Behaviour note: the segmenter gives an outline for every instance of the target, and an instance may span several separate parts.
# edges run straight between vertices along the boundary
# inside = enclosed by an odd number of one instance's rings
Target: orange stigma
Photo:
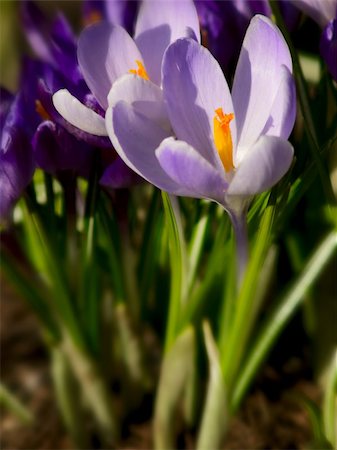
[[[222,108],[215,109],[215,115],[213,120],[214,132],[214,137],[215,145],[219,154],[221,160],[226,172],[229,172],[234,169],[233,156],[233,147],[231,133],[229,124],[234,117],[233,113],[228,114],[224,114]]]
[[[36,100],[35,103],[35,109],[36,111],[40,116],[43,120],[50,120],[51,118],[50,116],[43,106],[39,100]]]
[[[142,62],[138,60],[136,60],[136,63],[138,67],[138,69],[131,69],[130,68],[129,73],[137,75],[146,80],[149,80],[149,78],[145,68]]]

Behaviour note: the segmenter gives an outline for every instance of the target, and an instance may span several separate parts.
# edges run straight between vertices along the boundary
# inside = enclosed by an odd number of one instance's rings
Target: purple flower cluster
[[[293,149],[287,140],[294,125],[296,102],[291,60],[288,48],[280,32],[270,19],[271,11],[267,0],[253,1],[233,0],[224,2],[199,0],[115,1],[85,0],[83,4],[83,21],[88,24],[77,40],[63,14],[59,14],[52,20],[47,19],[31,0],[22,2],[22,21],[29,41],[38,58],[32,65],[40,67],[24,74],[20,92],[14,97],[5,91],[1,92],[1,118],[2,138],[1,153],[2,219],[6,216],[29,182],[36,166],[58,177],[59,172],[70,171],[86,178],[91,170],[94,155],[105,155],[101,160],[101,185],[111,188],[126,187],[144,178],[156,186],[173,194],[212,199],[221,204],[231,213],[240,214],[247,206],[251,197],[273,186],[287,171],[292,161]],[[325,0],[323,9],[315,0],[294,1],[324,27],[321,43],[321,51],[333,76],[336,77],[336,0]],[[285,0],[280,5],[285,21],[291,29],[298,22],[299,10]],[[231,91],[223,75],[238,57],[234,79]]]

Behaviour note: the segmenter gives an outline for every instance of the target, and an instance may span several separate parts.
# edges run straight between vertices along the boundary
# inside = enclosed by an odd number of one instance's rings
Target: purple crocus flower
[[[106,115],[107,128],[114,147],[125,162],[140,175],[161,189],[173,194],[213,200],[222,205],[230,214],[237,236],[238,249],[239,279],[242,275],[247,257],[247,249],[245,233],[245,215],[251,197],[272,187],[289,169],[293,156],[293,148],[287,140],[293,127],[296,113],[295,91],[290,53],[285,41],[279,30],[267,17],[257,15],[252,19],[243,42],[231,93],[218,63],[208,51],[191,38],[179,39],[167,49],[162,64],[164,102],[158,88],[146,80],[129,75],[115,83],[109,95],[110,107]]]
[[[320,42],[320,51],[333,78],[337,81],[337,0],[291,0],[295,5],[319,24],[323,31]]]
[[[161,85],[161,66],[163,55],[169,44],[180,37],[192,35],[199,40],[200,36],[198,19],[193,0],[182,1],[178,0],[152,2],[148,0],[144,0],[140,7],[136,22],[134,40],[124,28],[105,22],[95,24],[85,29],[80,36],[78,44],[78,61],[84,78],[92,93],[102,108],[106,110],[108,106],[108,95],[112,85],[119,77],[131,72],[141,78],[150,79],[153,84]],[[56,109],[70,124],[86,133],[103,138],[108,136],[104,118],[99,114],[85,105],[67,90],[62,89],[53,96],[53,102]],[[114,163],[102,181],[106,184],[107,180],[111,179],[113,171],[120,166]]]
[[[335,17],[337,10],[337,0],[291,0],[292,3],[319,24],[321,28],[324,28],[329,21]]]
[[[237,60],[240,51],[240,47],[250,20],[255,14],[263,14],[271,19],[272,13],[268,0],[228,0],[224,1],[212,0],[196,0],[196,5],[201,26],[204,44],[212,53],[216,58],[224,70],[229,73]],[[289,29],[294,28],[299,18],[299,11],[291,4],[286,0],[281,0],[279,3],[282,14]]]
[[[135,0],[84,0],[83,5],[83,12],[85,24],[88,25],[104,20],[108,21],[114,25],[119,25],[126,29],[129,33],[133,33],[134,26],[138,8],[139,6],[139,2]]]
[[[32,136],[40,120],[39,116],[35,110],[36,88],[35,78],[41,67],[39,63],[28,60],[26,60],[23,69],[20,91],[14,96],[2,89],[0,98],[1,112],[1,137],[0,160],[0,190],[1,194],[0,203],[0,221],[2,222],[8,219],[15,204],[31,180],[35,169],[35,164],[31,142]]]
[[[141,5],[136,22],[134,40],[124,28],[105,22],[95,24],[85,29],[80,36],[78,44],[78,61],[85,80],[91,91],[104,110],[108,107],[107,97],[112,85],[119,77],[131,72],[156,84],[161,85],[161,64],[164,53],[169,44],[181,37],[192,35],[199,40],[200,36],[197,13],[192,0],[183,1],[177,0],[152,2],[148,0],[144,0]],[[98,115],[84,106],[66,90],[62,90],[54,95],[54,105],[63,117],[75,126],[92,134],[100,135],[107,135],[103,119]]]
[[[87,90],[81,73],[78,66],[76,54],[76,47],[77,49],[76,39],[67,20],[62,13],[58,13],[56,17],[52,20],[46,17],[34,2],[30,0],[24,0],[21,4],[21,13],[22,21],[27,39],[35,53],[39,57],[41,61],[48,63],[57,71],[64,76],[73,87],[82,90]]]
[[[328,22],[328,23],[324,29],[321,37],[320,46],[321,55],[322,55],[333,78],[337,81],[337,18],[336,18]]]

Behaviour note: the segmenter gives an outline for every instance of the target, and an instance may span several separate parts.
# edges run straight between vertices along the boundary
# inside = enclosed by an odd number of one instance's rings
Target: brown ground
[[[35,414],[35,425],[24,426],[11,414],[2,409],[0,427],[2,449],[44,449],[70,449],[74,448],[63,427],[56,407],[48,371],[48,359],[38,332],[38,324],[23,302],[14,295],[6,285],[1,283],[1,377],[6,386]],[[307,415],[291,395],[295,392],[300,392],[315,401],[320,397],[318,389],[307,374],[304,361],[293,355],[279,369],[269,365],[264,369],[253,390],[245,402],[239,414],[232,421],[224,449],[307,449],[311,438],[310,424]],[[151,425],[148,421],[138,425],[130,426],[129,434],[125,439],[124,449],[135,450],[151,448]],[[180,448],[193,449],[193,436],[181,436]]]

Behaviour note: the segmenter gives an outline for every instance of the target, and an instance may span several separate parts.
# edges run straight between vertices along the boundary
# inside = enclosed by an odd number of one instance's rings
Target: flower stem
[[[248,238],[247,234],[246,213],[236,214],[231,212],[229,213],[234,230],[236,245],[236,253],[237,275],[237,283],[238,287],[240,287],[244,276],[248,260]]]

